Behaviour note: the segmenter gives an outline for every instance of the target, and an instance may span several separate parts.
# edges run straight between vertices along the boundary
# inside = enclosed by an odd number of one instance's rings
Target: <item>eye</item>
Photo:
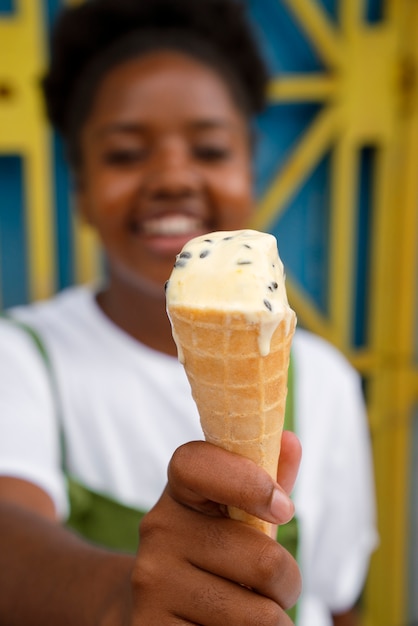
[[[210,145],[200,145],[194,147],[193,152],[195,157],[201,160],[209,162],[214,162],[226,160],[230,157],[231,153],[230,149],[226,147],[222,146]]]
[[[146,149],[137,149],[139,148],[131,149],[124,148],[122,149],[111,149],[104,153],[104,161],[106,164],[120,166],[134,164],[143,160],[146,156]]]

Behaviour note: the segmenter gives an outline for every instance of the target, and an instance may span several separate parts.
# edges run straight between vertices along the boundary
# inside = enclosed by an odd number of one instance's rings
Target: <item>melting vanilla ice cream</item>
[[[220,231],[197,237],[188,242],[177,256],[174,268],[166,286],[167,309],[169,314],[171,307],[183,307],[244,314],[249,323],[259,325],[259,347],[261,356],[268,354],[270,347],[270,339],[276,328],[282,320],[288,320],[289,325],[294,319],[294,312],[289,308],[285,287],[285,279],[283,265],[279,257],[276,239],[273,235],[247,229],[235,231]],[[181,361],[181,350],[178,342],[176,341]]]

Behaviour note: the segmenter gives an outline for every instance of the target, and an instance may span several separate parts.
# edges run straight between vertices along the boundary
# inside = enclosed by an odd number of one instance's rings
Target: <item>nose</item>
[[[177,198],[189,197],[195,195],[199,191],[201,180],[187,147],[180,142],[172,141],[156,149],[150,161],[149,167],[144,180],[144,190],[148,198],[156,199]]]

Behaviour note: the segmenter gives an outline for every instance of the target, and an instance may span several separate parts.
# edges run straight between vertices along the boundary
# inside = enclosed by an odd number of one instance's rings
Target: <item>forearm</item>
[[[24,481],[0,480],[0,544],[0,624],[16,626],[125,626],[176,623],[241,626],[252,625],[262,614],[273,623],[288,624],[289,620],[285,611],[294,605],[300,592],[301,578],[297,563],[281,545],[249,526],[225,517],[224,506],[236,506],[273,524],[286,523],[292,515],[293,505],[288,495],[293,485],[300,458],[300,447],[295,437],[289,433],[283,439],[278,485],[269,475],[250,461],[205,442],[190,442],[176,452],[170,463],[168,484],[160,499],[142,521],[140,547],[135,558],[111,553],[90,546],[57,524],[53,505],[47,493]]]
[[[124,621],[124,611],[129,601],[130,577],[134,561],[133,557],[115,554],[92,547],[59,525],[30,512],[15,504],[1,503],[0,508],[0,623],[6,623],[10,626],[31,625],[55,626],[59,624],[63,626],[121,626]]]

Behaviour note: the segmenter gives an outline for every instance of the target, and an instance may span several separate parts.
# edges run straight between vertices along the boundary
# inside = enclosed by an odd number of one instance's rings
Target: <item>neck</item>
[[[170,323],[167,317],[164,290],[150,289],[143,290],[136,285],[126,285],[111,279],[109,283],[97,296],[97,301],[101,309],[116,325],[137,340],[151,348],[169,355],[177,356],[177,351],[172,337]]]

